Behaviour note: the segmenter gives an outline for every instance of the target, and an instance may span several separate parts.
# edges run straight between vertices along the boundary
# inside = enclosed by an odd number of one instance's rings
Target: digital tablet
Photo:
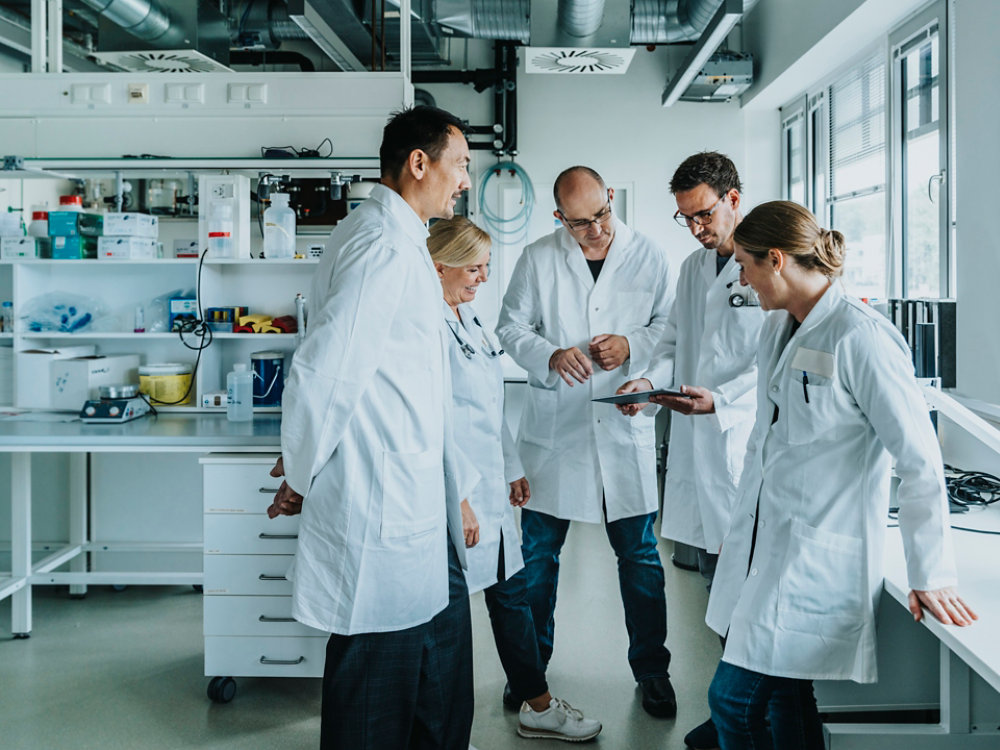
[[[689,395],[676,390],[664,389],[653,389],[655,390],[641,391],[614,395],[592,399],[596,402],[609,403],[618,405],[627,404],[631,404],[648,403],[651,396],[663,395],[680,397],[685,398],[694,398]]]

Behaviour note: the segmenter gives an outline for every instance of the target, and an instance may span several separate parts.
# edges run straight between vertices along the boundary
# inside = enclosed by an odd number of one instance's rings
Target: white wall
[[[628,185],[634,227],[658,241],[676,267],[698,244],[670,218],[677,208],[667,187],[674,170],[685,157],[702,150],[718,150],[730,155],[744,179],[747,205],[777,197],[780,186],[777,111],[747,115],[735,101],[729,104],[679,103],[665,110],[660,104],[661,90],[686,51],[661,48],[654,52],[638,49],[626,75],[542,75],[525,73],[522,58],[518,75],[518,162],[530,175],[536,194],[536,208],[527,239],[531,241],[554,230],[552,185],[560,170],[578,163],[595,168],[612,185]],[[468,85],[421,85],[435,96],[437,104],[478,125],[492,121],[492,95],[476,95]],[[508,277],[523,242],[494,253],[494,282]],[[481,289],[478,310],[492,319],[498,309],[502,283],[492,283]],[[477,179],[496,159],[484,152],[474,155],[473,174]],[[501,205],[495,195],[489,197],[491,207]]]
[[[993,0],[953,0],[954,61],[952,78],[956,111],[954,140],[956,151],[956,162],[953,177],[956,181],[956,246],[958,341],[958,392],[994,404],[1000,403],[1000,330],[997,311],[997,285],[1000,278],[1000,254],[997,250],[997,229],[995,196],[997,167],[1000,163],[1000,53],[995,42],[995,31],[1000,23],[1000,4]]]

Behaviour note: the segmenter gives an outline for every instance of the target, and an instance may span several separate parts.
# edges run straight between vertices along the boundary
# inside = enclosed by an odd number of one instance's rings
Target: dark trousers
[[[321,750],[468,750],[473,716],[473,685],[471,623],[467,586],[455,550],[448,541],[449,605],[428,623],[401,631],[359,634],[351,636],[331,635],[327,647],[322,700]]]
[[[653,526],[656,512],[605,523],[605,531],[618,559],[619,581],[629,641],[628,659],[635,679],[667,676],[671,653],[664,646],[667,632],[666,617],[665,578]],[[542,662],[547,665],[552,654],[554,637],[554,614],[559,568],[559,556],[571,522],[524,508],[521,516],[522,542],[529,603],[531,607]]]
[[[722,750],[823,750],[825,744],[811,680],[775,677],[745,669],[721,661],[709,689],[709,703]]]
[[[501,538],[498,571],[498,582],[483,590],[498,654],[513,695],[522,700],[533,699],[545,693],[548,689],[545,677],[545,666],[540,657],[531,610],[527,596],[526,574],[523,568],[508,579],[504,580],[505,570],[502,535]]]

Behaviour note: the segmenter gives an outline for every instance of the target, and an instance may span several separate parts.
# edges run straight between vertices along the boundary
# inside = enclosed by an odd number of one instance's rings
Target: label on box
[[[5,258],[30,258],[37,257],[37,246],[35,237],[4,237],[0,239],[0,257]]]

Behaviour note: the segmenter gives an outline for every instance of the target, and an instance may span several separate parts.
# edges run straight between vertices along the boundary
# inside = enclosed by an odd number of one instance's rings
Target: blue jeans
[[[667,632],[666,617],[665,578],[653,527],[656,512],[605,523],[606,534],[618,558],[619,581],[629,641],[628,659],[635,679],[667,676],[671,653],[664,646]],[[547,666],[553,650],[554,634],[554,614],[559,568],[559,557],[571,521],[523,508],[521,518],[522,544],[528,593],[541,660]]]
[[[824,750],[825,745],[811,680],[775,677],[748,670],[720,661],[708,694],[712,717],[718,731],[720,748],[724,750]]]

